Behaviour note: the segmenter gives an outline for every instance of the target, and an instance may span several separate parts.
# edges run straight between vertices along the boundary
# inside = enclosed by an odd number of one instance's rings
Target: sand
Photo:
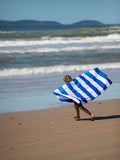
[[[73,106],[68,104],[62,107],[43,110],[23,112],[11,113],[0,114],[0,160],[49,160],[102,160],[119,160],[120,158],[120,104],[120,99],[116,100],[93,102],[83,105],[96,115],[95,121],[91,121],[90,117],[81,111],[81,121],[74,121],[73,117],[75,113]]]

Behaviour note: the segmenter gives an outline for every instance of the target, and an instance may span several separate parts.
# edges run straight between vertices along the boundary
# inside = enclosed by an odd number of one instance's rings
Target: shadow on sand
[[[107,116],[95,117],[95,120],[102,120],[113,119],[120,118],[120,115],[110,115],[112,116]],[[78,121],[82,121],[86,120],[91,121],[91,118],[84,118],[86,119],[81,119]]]

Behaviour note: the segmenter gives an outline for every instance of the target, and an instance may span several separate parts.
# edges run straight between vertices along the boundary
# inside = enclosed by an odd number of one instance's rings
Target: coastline
[[[63,78],[66,74],[70,74],[73,77],[75,77],[84,72],[85,71],[82,71],[78,72],[68,72],[56,74],[41,75],[35,76],[27,76],[9,77],[1,79],[0,80],[0,91],[1,89],[0,96],[0,113],[5,113],[23,111],[37,110],[41,110],[50,108],[54,108],[66,105],[66,103],[61,103],[53,94],[53,90],[54,90],[62,85],[63,85]],[[115,69],[117,70],[103,70],[108,76],[112,81],[113,83],[107,90],[94,100],[97,101],[115,99],[120,99],[120,69]]]
[[[86,160],[91,159],[111,159],[118,160],[120,156],[120,142],[119,138],[120,128],[119,129],[120,121],[120,108],[119,110],[120,103],[120,99],[115,100],[97,101],[92,102],[85,105],[90,111],[94,113],[96,118],[94,122],[92,122],[90,117],[81,111],[81,121],[75,121],[72,117],[76,114],[72,105],[66,105],[61,107],[42,110],[21,112],[1,113],[0,116],[0,143],[0,159],[3,160],[7,159],[10,160],[22,159],[29,160],[36,159],[36,160],[40,159],[44,160],[48,159],[61,159],[65,160],[80,159]]]

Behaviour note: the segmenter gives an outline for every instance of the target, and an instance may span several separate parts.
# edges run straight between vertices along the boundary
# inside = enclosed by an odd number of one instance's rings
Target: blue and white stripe
[[[70,82],[65,84],[57,89],[53,92],[59,100],[67,102],[75,102],[79,104],[80,103],[87,103],[94,99],[98,96],[109,87],[112,83],[112,81],[108,78],[106,74],[101,71],[97,68],[96,68],[92,70],[84,73],[75,78],[71,81]]]

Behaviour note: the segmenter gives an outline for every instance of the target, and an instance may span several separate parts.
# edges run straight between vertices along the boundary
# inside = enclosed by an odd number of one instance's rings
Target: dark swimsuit
[[[79,109],[82,105],[82,103],[79,103],[79,104],[75,102],[74,103]]]

